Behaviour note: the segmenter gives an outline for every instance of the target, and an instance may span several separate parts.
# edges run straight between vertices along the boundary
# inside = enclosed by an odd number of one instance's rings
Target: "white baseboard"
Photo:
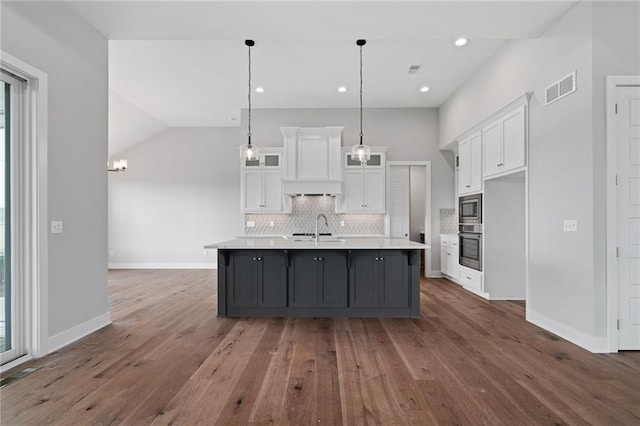
[[[108,263],[108,269],[217,269],[217,262],[212,262],[208,263]]]
[[[48,340],[48,353],[51,353],[102,328],[112,323],[111,322],[110,313],[106,311],[106,313],[52,336]]]
[[[602,337],[597,337],[586,334],[537,312],[527,307],[526,312],[526,320],[536,325],[561,337],[566,340],[594,353],[608,353],[608,342],[606,336]]]
[[[485,299],[490,300],[490,296],[489,293],[487,293],[468,287],[462,286],[464,289]]]

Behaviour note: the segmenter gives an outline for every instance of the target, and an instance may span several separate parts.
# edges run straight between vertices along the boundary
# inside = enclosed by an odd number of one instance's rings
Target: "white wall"
[[[107,157],[108,42],[65,5],[58,2],[2,2],[1,32],[2,50],[48,74],[48,204],[49,220],[64,220],[64,234],[49,235],[48,316],[49,335],[73,339],[78,335],[64,333],[83,324],[99,318],[108,318],[107,277],[107,175],[105,170]],[[58,337],[57,342],[65,340]]]
[[[429,108],[364,108],[364,133],[365,143],[372,146],[389,146],[387,153],[387,160],[412,160],[431,161],[432,169],[432,197],[431,216],[432,234],[430,243],[435,249],[431,250],[431,260],[434,270],[439,270],[440,261],[439,240],[439,208],[454,208],[454,179],[453,154],[448,151],[440,151],[438,143],[439,126],[438,121],[439,114],[437,109]],[[343,145],[350,146],[358,142],[359,126],[359,109],[257,109],[252,111],[252,126],[253,142],[259,145],[270,146],[283,146],[280,127],[296,126],[303,127],[326,126],[344,126]],[[246,110],[242,110],[242,134],[246,136]]]
[[[529,156],[530,274],[527,313],[529,319],[587,348],[598,351],[605,349],[604,229],[605,225],[604,208],[604,75],[614,73],[638,73],[638,45],[639,23],[638,4],[583,2],[573,8],[538,39],[508,41],[440,110],[440,145],[445,146],[467,129],[523,92],[531,92]],[[573,70],[577,70],[577,92],[548,106],[544,106],[544,88]],[[563,233],[562,228],[563,219],[578,219],[578,233]]]
[[[109,263],[111,267],[213,267],[216,261],[215,251],[204,254],[203,245],[235,238],[243,233],[242,220],[243,216],[240,211],[240,163],[236,147],[241,144],[239,128],[170,128],[118,154],[118,158],[128,159],[128,170],[124,173],[109,173]]]

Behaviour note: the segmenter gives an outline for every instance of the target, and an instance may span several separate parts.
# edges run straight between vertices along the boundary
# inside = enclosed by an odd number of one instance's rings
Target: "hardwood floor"
[[[484,301],[445,279],[422,280],[422,319],[284,319],[216,319],[215,270],[151,271],[110,271],[109,282],[113,324],[55,353],[22,366],[40,366],[37,371],[2,388],[0,422],[7,425],[170,424],[289,424],[293,425],[412,424],[581,424],[623,425],[640,424],[640,352],[594,355],[524,321],[523,303]]]

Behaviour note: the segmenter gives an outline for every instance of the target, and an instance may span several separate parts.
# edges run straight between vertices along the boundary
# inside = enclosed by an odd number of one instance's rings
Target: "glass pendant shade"
[[[370,159],[370,146],[362,144],[357,144],[352,146],[351,155],[351,159],[359,161],[363,164],[366,164]]]
[[[259,150],[258,146],[250,144],[245,144],[240,146],[240,158],[243,160],[247,160],[251,161],[260,159],[259,158]]]

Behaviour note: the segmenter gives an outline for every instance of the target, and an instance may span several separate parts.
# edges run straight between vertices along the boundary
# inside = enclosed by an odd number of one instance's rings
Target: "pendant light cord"
[[[251,71],[251,45],[248,44],[248,144],[250,147],[251,143],[251,106],[252,108],[251,101],[251,80],[252,76]]]
[[[362,50],[363,44],[359,44],[360,50],[360,135],[359,133],[360,139],[360,145],[364,144],[363,143],[363,69]]]

